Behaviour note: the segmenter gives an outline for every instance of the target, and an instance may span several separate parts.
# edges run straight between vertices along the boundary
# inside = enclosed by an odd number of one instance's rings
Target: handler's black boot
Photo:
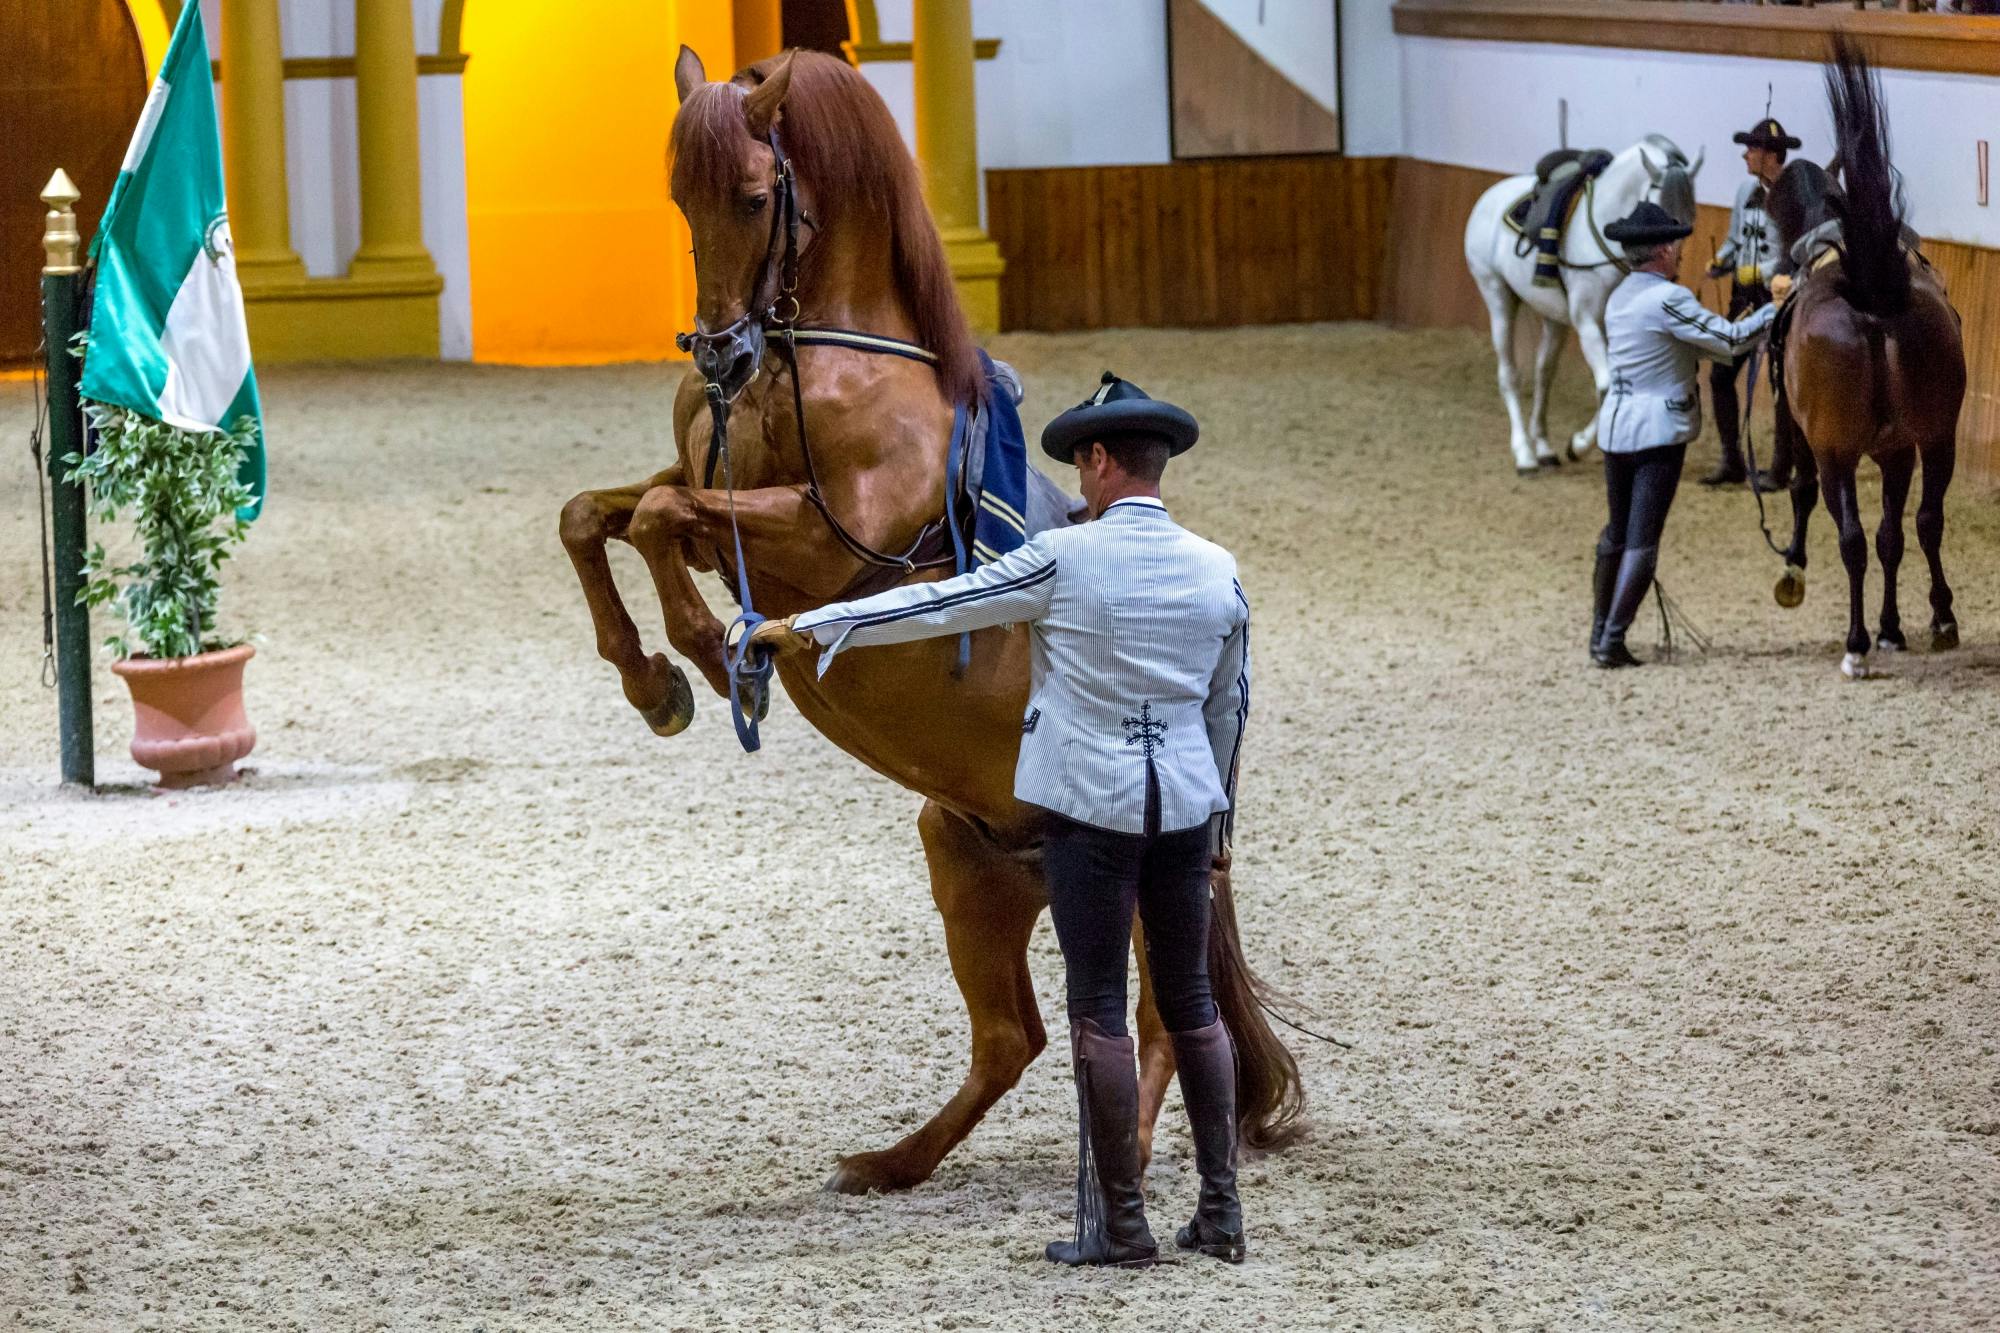
[[[1592,661],[1602,668],[1618,668],[1642,665],[1641,660],[1632,654],[1625,644],[1625,635],[1652,585],[1657,563],[1658,547],[1627,548],[1622,556],[1605,631],[1592,651]]]
[[[1596,556],[1593,575],[1593,617],[1589,647],[1594,656],[1602,640],[1614,595],[1623,548],[1607,550],[1600,542]]]
[[[1739,439],[1738,401],[1735,383],[1737,367],[1731,364],[1718,364],[1711,369],[1711,392],[1718,436],[1721,448],[1721,458],[1716,468],[1699,481],[1705,487],[1734,486],[1746,481],[1747,471]]]
[[[1232,1041],[1220,1018],[1205,1028],[1171,1034],[1182,1093],[1189,1117],[1201,1187],[1197,1208],[1190,1222],[1176,1233],[1176,1246],[1234,1263],[1242,1263],[1246,1252],[1245,1235],[1236,1183],[1237,1120],[1235,1059]]]
[[[1138,1131],[1138,1092],[1134,1043],[1129,1036],[1112,1037],[1086,1018],[1072,1022],[1072,1053],[1079,1098],[1079,1160],[1075,1239],[1049,1243],[1044,1254],[1049,1260],[1066,1265],[1145,1267],[1158,1263],[1158,1247],[1144,1216]]]

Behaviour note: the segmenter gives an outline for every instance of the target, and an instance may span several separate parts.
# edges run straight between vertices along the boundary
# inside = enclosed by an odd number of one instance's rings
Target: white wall
[[[1529,170],[1538,156],[1557,144],[1557,99],[1568,98],[1570,145],[1622,148],[1648,132],[1663,132],[1691,154],[1705,146],[1708,163],[1695,182],[1701,202],[1727,206],[1742,175],[1740,151],[1731,138],[1763,115],[1767,82],[1773,87],[1772,113],[1806,143],[1802,151],[1820,162],[1832,155],[1831,131],[1819,65],[1805,62],[1490,41],[1399,37],[1404,153],[1414,158],[1512,173]],[[1975,142],[1981,135],[2000,139],[2000,80],[1886,69],[1881,74],[1891,122],[1893,158],[1905,177],[1912,226],[1927,237],[2000,246],[2000,215],[1977,205]]]
[[[360,240],[360,200],[355,112],[355,81],[351,78],[288,80],[284,89],[291,240],[311,276],[344,275]],[[471,358],[471,303],[465,196],[465,170],[461,78],[428,74],[419,80],[420,153],[425,242],[446,284],[440,298],[440,347],[445,359]],[[287,0],[279,7],[285,56],[353,56],[352,0]],[[418,52],[435,54],[442,0],[411,0]],[[218,0],[201,0],[212,49],[219,49]]]
[[[1403,66],[1391,20],[1392,0],[1339,0],[1342,126],[1344,152],[1351,156],[1396,156],[1404,154],[1403,93]]]
[[[998,168],[1159,163],[1171,160],[1168,99],[1165,0],[973,0],[974,35],[1002,40],[996,59],[978,62],[976,80],[981,167]],[[909,63],[874,62],[862,69],[887,102],[913,145],[913,69]],[[886,42],[911,39],[912,0],[879,0],[880,37]]]

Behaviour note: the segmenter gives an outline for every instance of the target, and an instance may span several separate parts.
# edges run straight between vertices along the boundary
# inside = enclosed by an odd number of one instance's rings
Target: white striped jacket
[[[1657,273],[1637,270],[1624,278],[1607,302],[1604,325],[1612,381],[1600,407],[1598,444],[1603,453],[1625,453],[1693,441],[1700,433],[1702,421],[1697,379],[1701,359],[1728,362],[1747,353],[1772,322],[1777,307],[1768,303],[1740,321],[1732,322],[1705,310],[1690,290]]]
[[[1187,829],[1224,814],[1219,832],[1226,839],[1242,739],[1249,712],[1249,607],[1229,552],[1179,527],[1157,500],[1138,498],[1116,501],[1094,522],[1042,532],[999,560],[957,578],[906,585],[865,599],[833,604],[795,618],[794,627],[821,645],[820,674],[846,648],[908,641],[1024,621],[1032,629],[1032,686],[1015,778],[1015,796],[1085,824],[1123,833],[1144,832],[1149,769],[1157,781],[1161,831]]]

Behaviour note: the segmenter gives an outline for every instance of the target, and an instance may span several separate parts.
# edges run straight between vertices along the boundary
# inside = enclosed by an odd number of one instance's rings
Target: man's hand
[[[802,632],[793,628],[794,615],[780,620],[767,620],[757,626],[751,633],[751,643],[780,655],[808,649],[814,646],[814,641],[809,632]]]
[[[1789,296],[1794,286],[1794,280],[1792,276],[1785,274],[1777,274],[1771,280],[1770,289],[1775,301],[1782,302]]]

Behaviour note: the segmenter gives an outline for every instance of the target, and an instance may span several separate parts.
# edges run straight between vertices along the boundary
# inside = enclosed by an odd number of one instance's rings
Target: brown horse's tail
[[[1238,1069],[1237,1098],[1240,1132],[1244,1144],[1267,1151],[1286,1147],[1301,1138],[1306,1128],[1304,1090],[1295,1058],[1272,1030],[1261,1003],[1269,997],[1269,987],[1252,971],[1243,952],[1228,870],[1217,870],[1212,877],[1213,913],[1209,944],[1209,966],[1212,991],[1236,1049]]]
[[[1830,201],[1841,222],[1845,299],[1857,310],[1880,317],[1901,313],[1910,297],[1910,275],[1902,250],[1902,208],[1897,179],[1890,163],[1887,117],[1879,82],[1858,47],[1840,33],[1833,35],[1825,79],[1845,188]]]

